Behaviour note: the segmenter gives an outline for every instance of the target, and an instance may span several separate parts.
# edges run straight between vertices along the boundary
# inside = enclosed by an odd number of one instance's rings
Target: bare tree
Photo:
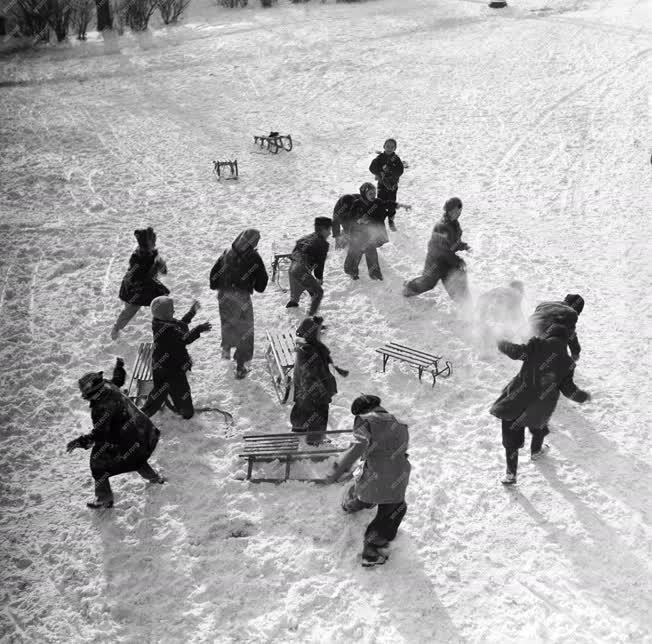
[[[101,32],[106,29],[113,29],[113,26],[110,0],[95,0],[97,20],[97,30]]]
[[[71,20],[72,24],[76,31],[78,40],[86,40],[86,34],[89,23],[90,24],[95,6],[95,0],[72,0],[71,4],[73,9]]]
[[[164,24],[176,23],[178,19],[182,14],[190,3],[190,0],[159,0],[159,8]]]

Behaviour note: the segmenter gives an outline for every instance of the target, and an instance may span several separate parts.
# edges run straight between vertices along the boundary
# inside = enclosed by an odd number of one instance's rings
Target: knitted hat
[[[150,306],[152,317],[162,320],[172,320],[174,313],[174,307],[173,298],[166,296],[160,296],[153,299]]]
[[[323,228],[328,228],[332,227],[332,219],[327,217],[316,217],[314,220],[314,226],[315,230]]]
[[[102,371],[98,372],[90,372],[84,375],[78,381],[79,388],[83,397],[88,398],[97,392],[102,388],[104,382],[103,373]]]
[[[361,196],[366,197],[366,192],[370,189],[374,189],[375,191],[375,187],[372,183],[368,182],[365,182],[360,186],[359,191]]]
[[[300,324],[296,331],[296,335],[307,340],[313,339],[323,323],[323,318],[319,316],[312,316],[314,317],[305,318]]]
[[[146,246],[149,239],[155,239],[156,236],[152,227],[149,227],[145,229],[137,229],[134,231],[134,235],[136,238],[139,246],[142,247]]]
[[[452,197],[445,202],[444,207],[444,212],[447,213],[456,208],[462,209],[463,205],[461,199],[457,197]]]
[[[565,303],[573,308],[577,312],[578,316],[582,311],[584,307],[584,300],[581,295],[575,294],[567,294],[564,300]]]
[[[351,413],[354,415],[359,415],[368,413],[381,404],[381,400],[378,396],[363,394],[354,400],[351,406]]]

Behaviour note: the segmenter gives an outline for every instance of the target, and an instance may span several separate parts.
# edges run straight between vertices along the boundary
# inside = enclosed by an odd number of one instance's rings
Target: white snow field
[[[652,0],[512,0],[507,10],[492,11],[483,0],[381,0],[359,4],[305,4],[227,11],[201,5],[179,27],[103,44],[102,39],[5,56],[0,67],[0,198],[1,542],[0,639],[4,642],[204,642],[235,643],[652,642],[650,332]],[[220,360],[218,309],[207,275],[218,254],[247,226],[261,229],[261,254],[269,265],[272,241],[281,249],[311,230],[313,216],[330,214],[338,196],[371,179],[368,164],[387,136],[398,138],[398,152],[409,164],[398,195],[414,209],[397,213],[398,230],[380,252],[385,282],[351,281],[342,272],[343,253],[332,245],[325,271],[324,315],[335,363],[352,370],[331,406],[331,429],[351,427],[350,401],[362,391],[379,394],[385,406],[410,425],[412,474],[407,496],[408,512],[385,566],[367,570],[359,565],[362,535],[373,511],[347,517],[338,507],[345,485],[250,484],[237,479],[242,433],[289,431],[289,408],[278,405],[264,364],[264,329],[295,329],[302,313],[285,311],[286,295],[273,287],[254,297],[257,324],[254,369],[244,381],[233,380],[233,365]],[[133,229],[153,225],[179,312],[198,297],[204,306],[196,321],[212,320],[215,328],[191,346],[193,399],[229,409],[237,421],[230,429],[210,412],[184,422],[165,412],[154,417],[163,435],[151,462],[170,479],[166,486],[147,486],[135,473],[114,478],[115,508],[98,515],[84,505],[93,496],[87,451],[65,454],[65,443],[91,427],[75,382],[86,370],[111,369],[116,355],[132,367],[138,342],[150,338],[150,312],[142,311],[115,343],[108,332],[120,308],[116,293],[134,242]],[[526,284],[527,312],[539,301],[579,292],[587,300],[578,328],[583,350],[575,381],[594,395],[584,407],[562,399],[551,426],[549,455],[535,464],[522,449],[518,486],[505,490],[498,481],[505,467],[499,423],[487,410],[520,365],[497,353],[483,358],[474,343],[474,330],[441,289],[407,301],[400,295],[403,280],[420,272],[430,232],[446,197],[463,198],[462,227],[474,253],[466,258],[473,295],[518,278]],[[454,362],[454,374],[434,387],[395,364],[384,375],[374,348],[391,339],[441,353]],[[274,129],[294,136],[293,152],[269,155],[254,147],[251,136]],[[238,158],[241,179],[219,183],[212,173],[213,158]],[[319,477],[330,465],[322,462],[310,470]]]

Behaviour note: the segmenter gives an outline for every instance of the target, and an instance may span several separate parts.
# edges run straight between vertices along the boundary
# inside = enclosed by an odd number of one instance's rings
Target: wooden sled
[[[150,342],[143,342],[139,346],[135,365],[133,369],[129,386],[126,392],[127,397],[132,400],[138,407],[140,402],[145,400],[153,388],[153,381],[151,367],[153,344]]]
[[[237,160],[219,161],[214,160],[213,163],[215,173],[220,180],[223,178],[237,180],[239,176],[238,169],[238,164]],[[228,173],[225,171],[228,170]]]
[[[290,398],[292,387],[292,372],[294,367],[295,355],[295,336],[290,332],[275,332],[265,331],[269,342],[265,355],[269,372],[272,378],[272,382],[278,399],[281,404],[286,404]]]
[[[301,439],[310,433],[289,432],[276,434],[251,434],[243,436],[244,442],[243,452],[238,454],[239,458],[247,459],[247,473],[246,480],[253,482],[281,482],[289,480],[299,480],[324,483],[323,479],[290,479],[291,467],[292,463],[299,460],[323,461],[336,454],[346,451],[347,447],[334,447],[330,446],[309,448],[301,444]],[[252,478],[254,464],[258,462],[272,462],[277,460],[285,462],[284,479]],[[324,432],[326,436],[345,434],[352,434],[352,430],[335,430]]]
[[[444,359],[440,356],[413,349],[404,345],[391,342],[376,349],[375,351],[383,356],[383,372],[385,372],[388,359],[391,358],[404,362],[412,366],[417,367],[419,380],[421,380],[424,371],[430,373],[433,379],[433,387],[435,386],[437,377],[449,378],[452,373],[452,363],[445,360],[445,367],[440,369],[439,362]]]
[[[254,143],[260,147],[269,150],[268,151],[276,155],[281,148],[289,152],[292,150],[293,146],[291,135],[281,135],[277,132],[270,132],[268,136],[262,135],[254,135]]]
[[[272,272],[271,281],[283,292],[289,292],[289,274],[288,272],[290,267],[292,254],[291,252],[278,252],[276,249],[275,243],[272,243],[272,250],[273,258],[271,266]]]

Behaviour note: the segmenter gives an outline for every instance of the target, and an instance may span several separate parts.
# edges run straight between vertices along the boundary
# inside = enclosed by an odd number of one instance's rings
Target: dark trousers
[[[389,202],[387,211],[388,213],[388,220],[393,223],[396,211],[396,207],[397,189],[390,190],[386,187],[379,181],[377,192],[378,199]]]
[[[164,369],[153,370],[153,388],[142,408],[143,413],[150,417],[159,411],[169,399],[171,409],[186,419],[192,418],[194,414],[194,408],[189,384],[185,372],[180,370]]]
[[[518,464],[518,450],[524,446],[525,432],[525,427],[520,424],[518,420],[502,420],[502,444],[505,449],[507,472],[516,475]],[[539,427],[528,427],[532,436],[530,447],[531,453],[533,454],[541,450],[545,436],[549,434],[549,430],[547,426]]]
[[[101,502],[106,501],[113,501],[113,495],[109,479],[111,475],[105,472],[94,472],[93,474],[95,482],[95,491],[96,499]],[[152,481],[158,481],[159,475],[146,461],[137,471],[138,474],[147,480]]]
[[[329,411],[329,403],[315,403],[309,400],[297,400],[293,405],[290,416],[290,420],[293,432],[298,432],[307,433],[306,442],[312,445],[316,445],[322,442],[327,426]]]
[[[222,334],[221,341],[221,348],[225,351],[230,351],[232,347],[235,347],[234,359],[239,367],[243,366],[253,358],[254,346],[254,319],[253,308],[250,295],[247,291],[236,289],[218,291],[218,300]]]
[[[354,277],[359,277],[359,265],[364,254],[365,257],[369,276],[373,278],[382,278],[382,274],[379,263],[377,248],[374,246],[364,249],[357,245],[351,242],[349,245],[344,264],[345,273]]]
[[[291,301],[298,303],[304,291],[308,291],[311,297],[311,304],[308,313],[309,317],[315,315],[323,297],[323,289],[319,282],[308,270],[301,262],[292,261],[289,271],[290,293],[290,297]]]
[[[405,295],[409,297],[423,293],[433,289],[437,284],[441,278],[444,287],[449,295],[454,301],[461,302],[469,299],[468,279],[465,271],[461,271],[453,269],[447,270],[439,269],[436,265],[432,265],[425,268],[421,276],[408,281],[405,285]]]
[[[404,501],[400,503],[378,504],[376,516],[367,527],[364,536],[364,545],[382,547],[395,538],[399,527],[407,511],[407,505]],[[376,504],[361,501],[355,494],[355,483],[346,491],[342,504],[343,510],[348,513],[353,513],[365,509],[373,508]]]

